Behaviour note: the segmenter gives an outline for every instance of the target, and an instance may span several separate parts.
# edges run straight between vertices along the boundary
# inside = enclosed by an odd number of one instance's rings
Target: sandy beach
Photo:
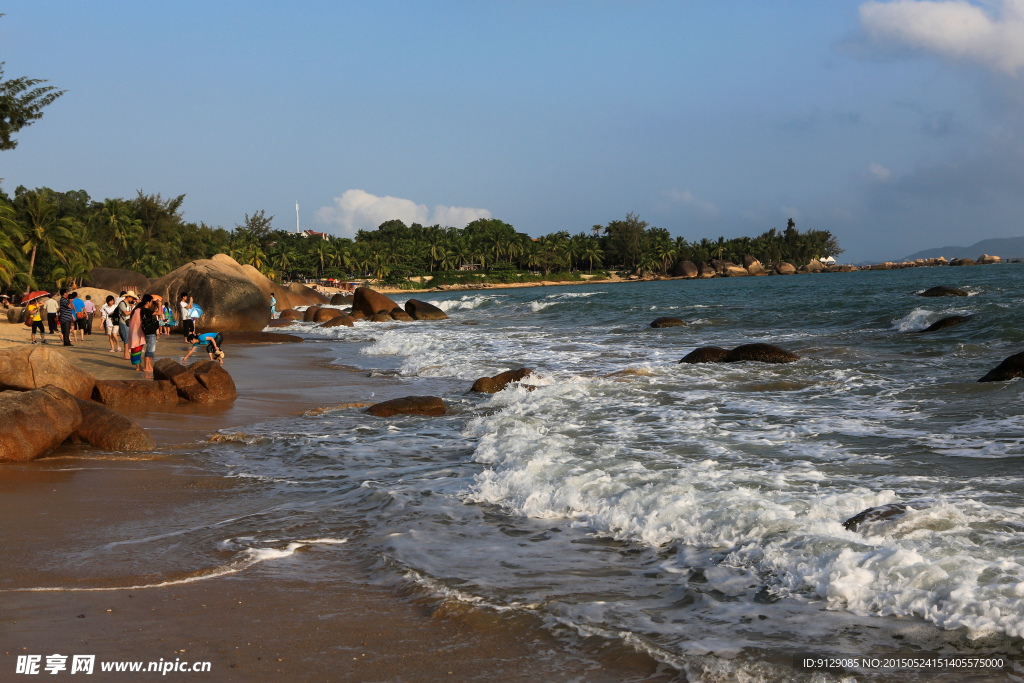
[[[664,672],[652,658],[601,639],[589,639],[575,650],[529,621],[440,599],[401,582],[381,582],[370,557],[357,548],[358,530],[351,530],[351,543],[306,546],[289,555],[204,579],[219,568],[185,550],[141,558],[130,540],[156,529],[172,534],[231,515],[255,514],[265,502],[250,481],[208,471],[193,454],[200,448],[232,448],[231,443],[208,444],[210,434],[221,429],[239,430],[266,417],[296,415],[318,407],[372,402],[408,393],[402,379],[374,377],[331,364],[325,344],[301,344],[230,347],[226,366],[236,381],[240,397],[227,407],[193,406],[127,412],[154,435],[160,447],[151,455],[126,457],[68,444],[44,459],[28,463],[0,465],[0,536],[11,561],[0,582],[5,607],[0,627],[5,677],[14,671],[17,654],[94,654],[99,661],[210,661],[211,673],[170,673],[179,680],[538,680],[670,680],[677,672]],[[95,335],[86,343],[61,352],[100,378],[131,379],[137,376],[122,359],[108,353],[104,337]],[[27,342],[27,328],[0,324],[0,345],[19,345]],[[158,357],[181,347],[180,341],[160,341]],[[125,680],[125,675],[97,673],[96,680]]]

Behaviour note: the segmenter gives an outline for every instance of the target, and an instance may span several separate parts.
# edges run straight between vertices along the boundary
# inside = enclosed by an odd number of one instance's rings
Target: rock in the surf
[[[1007,357],[999,364],[978,381],[983,382],[1006,381],[1024,376],[1024,352]]]
[[[415,320],[419,321],[426,320],[441,320],[448,319],[447,315],[443,310],[432,304],[420,300],[410,299],[405,303],[405,312]]]
[[[319,326],[323,328],[330,328],[342,326],[353,327],[354,325],[354,319],[347,315],[342,314],[337,316]]]
[[[728,350],[715,346],[710,346],[706,347],[699,347],[682,358],[679,363],[695,364],[702,363],[714,363],[723,362],[724,358],[728,355]]]
[[[366,412],[372,415],[385,418],[401,414],[407,414],[433,416],[439,416],[447,414],[447,407],[441,398],[429,396],[411,396],[394,399],[376,404],[368,408]]]
[[[971,266],[976,265],[975,260],[968,258],[963,258],[959,259],[954,259],[948,264],[951,266]]]
[[[680,319],[673,317],[660,317],[651,322],[650,327],[655,328],[664,328],[685,326],[686,322]]]
[[[0,424],[4,425],[0,432],[0,462],[24,462],[40,457],[51,451],[71,436],[81,426],[82,416],[76,397],[64,390],[49,384],[43,388],[24,391],[0,391]]]
[[[304,316],[303,312],[298,311],[294,309],[286,309],[281,311],[277,319],[286,320],[302,320]]]
[[[960,324],[969,320],[972,316],[968,315],[966,316],[954,315],[939,320],[923,330],[919,330],[918,333],[927,333],[942,330]]]
[[[335,293],[331,298],[330,303],[332,306],[336,306],[348,304],[353,304],[353,299],[352,295],[343,293]]]
[[[368,317],[372,317],[374,314],[382,312],[389,315],[392,310],[398,308],[397,304],[388,297],[368,287],[358,287],[355,291],[353,298],[352,306],[353,310],[360,310]]]
[[[302,318],[304,322],[313,322],[316,315],[321,308],[318,306],[309,306],[303,313],[303,318]]]
[[[389,312],[380,312],[369,316],[368,320],[372,322],[389,322],[394,321]]]
[[[406,322],[414,322],[414,319],[404,310],[400,308],[395,308],[390,314],[393,320],[397,321]]]
[[[134,452],[145,452],[154,449],[156,444],[151,435],[134,421],[107,408],[93,401],[76,399],[82,418],[82,423],[72,436],[97,448],[111,451]]]
[[[502,390],[511,383],[516,382],[520,382],[532,373],[532,370],[525,368],[507,371],[491,377],[482,377],[477,379],[471,387],[472,392],[493,394]]]
[[[920,293],[919,296],[924,297],[944,297],[948,296],[963,297],[969,296],[968,292],[963,290],[944,286],[935,286]]]
[[[886,520],[903,515],[909,509],[920,509],[928,506],[928,501],[913,501],[905,503],[893,503],[869,508],[842,522],[845,529],[852,531],[857,531],[859,527],[865,524]]]
[[[312,318],[312,322],[319,323],[327,322],[340,314],[340,310],[336,308],[318,308],[315,312]]]
[[[788,363],[799,360],[799,356],[774,345],[759,343],[740,345],[729,351],[722,361],[728,363],[752,361],[766,363]]]

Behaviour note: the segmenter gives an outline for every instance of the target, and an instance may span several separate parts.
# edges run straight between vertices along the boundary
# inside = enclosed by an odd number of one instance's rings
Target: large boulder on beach
[[[26,312],[26,308],[21,306],[11,306],[6,312],[6,318],[8,323],[13,324],[20,324],[24,322],[24,316]]]
[[[237,398],[237,390],[232,377],[219,362],[206,360],[191,364],[186,369],[195,376],[203,387],[210,393],[206,402],[217,402],[232,401]]]
[[[686,322],[680,319],[673,317],[660,317],[651,322],[650,327],[655,328],[664,328],[685,326]]]
[[[147,291],[151,283],[148,277],[136,271],[120,269],[96,267],[92,269],[84,280],[88,286],[117,293],[123,291],[134,290],[139,293]]]
[[[292,306],[307,305],[325,305],[330,303],[330,299],[315,290],[297,282],[293,282],[288,284],[285,288],[288,292]]]
[[[174,376],[187,371],[185,366],[171,358],[162,358],[155,361],[153,365],[153,377],[156,381],[172,379]]]
[[[954,315],[939,320],[923,330],[919,330],[918,333],[928,333],[937,331],[958,325],[969,320],[972,316],[968,315],[964,316],[958,315]]]
[[[100,449],[111,451],[134,452],[144,452],[153,450],[157,445],[149,433],[134,421],[107,408],[93,401],[76,399],[82,418],[80,427],[72,434],[72,439],[76,438]]]
[[[338,316],[342,312],[336,308],[318,308],[312,316],[312,322],[319,323],[327,322]]]
[[[426,320],[443,320],[449,317],[443,310],[432,304],[416,299],[409,299],[405,305],[405,312],[415,320],[419,321]]]
[[[43,456],[61,444],[81,427],[82,416],[75,396],[57,387],[50,385],[42,388],[23,391],[0,391],[0,424],[4,425],[0,432],[0,462],[24,462]]]
[[[117,297],[120,291],[114,291],[101,288],[85,286],[87,287],[79,287],[74,290],[78,294],[78,298],[84,301],[87,295],[97,308],[95,318],[99,320],[99,309],[105,304],[107,296],[113,296]]]
[[[726,277],[743,277],[751,275],[746,269],[740,266],[732,264],[726,266],[721,274]]]
[[[189,292],[203,310],[203,314],[196,322],[197,332],[210,331],[222,332],[230,330],[259,331],[264,329],[270,319],[270,302],[261,288],[250,281],[237,265],[212,260],[202,259],[187,263],[158,280],[147,289],[147,293],[159,295],[176,305],[183,292]]]
[[[978,381],[983,382],[1006,381],[1017,378],[1024,377],[1024,352],[1007,357],[997,366],[990,371]]]
[[[64,390],[79,398],[89,398],[92,394],[95,379],[93,375],[80,369],[54,348],[25,346],[0,350],[0,390],[10,389],[23,391],[40,388],[51,384]]]
[[[508,384],[521,381],[531,374],[532,370],[525,368],[507,371],[491,377],[482,377],[476,380],[470,389],[473,392],[493,394],[503,390]]]
[[[233,401],[237,396],[237,390],[229,373],[218,362],[206,360],[194,363],[186,367],[171,359],[164,358],[154,363],[154,379],[168,379],[180,397],[193,403],[209,403],[227,401]]]
[[[699,272],[697,265],[690,261],[682,260],[675,264],[673,271],[673,275],[679,277],[694,278],[698,276]]]
[[[716,271],[712,266],[705,262],[702,262],[699,267],[698,277],[702,279],[707,279],[712,278],[716,275]]]
[[[920,292],[919,296],[924,297],[944,297],[948,296],[961,297],[965,297],[970,296],[968,292],[964,290],[943,286],[936,286]]]
[[[796,273],[796,268],[791,264],[787,262],[780,262],[774,266],[774,270],[777,275],[791,275]]]
[[[353,298],[352,306],[353,310],[361,310],[368,318],[379,312],[388,313],[398,307],[396,303],[388,297],[368,287],[358,287],[355,291]]]
[[[824,271],[825,267],[821,262],[813,258],[811,261],[797,269],[797,272],[802,273],[820,273]]]
[[[408,414],[432,416],[439,416],[447,414],[447,407],[441,398],[429,396],[411,396],[394,399],[376,404],[368,408],[366,412],[375,416],[385,418],[401,414]]]
[[[728,353],[728,350],[715,346],[699,347],[682,358],[679,363],[695,364],[702,363],[715,363],[722,362]]]
[[[323,328],[330,328],[342,326],[353,327],[355,322],[352,317],[344,314],[337,315],[330,320],[319,326]]]
[[[353,303],[353,296],[349,294],[341,293],[340,292],[333,295],[330,300],[330,304],[333,306],[339,306]]]
[[[760,262],[756,260],[748,266],[745,267],[749,275],[754,276],[760,276],[767,275],[766,271]]]
[[[153,380],[141,379],[139,380],[98,380],[91,396],[92,400],[103,405],[123,407],[158,405],[174,405],[178,403],[178,394],[171,382],[163,380]]]

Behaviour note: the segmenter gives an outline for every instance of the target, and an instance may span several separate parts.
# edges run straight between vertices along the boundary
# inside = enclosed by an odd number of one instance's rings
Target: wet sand
[[[141,555],[133,541],[155,532],[174,533],[192,524],[208,524],[228,514],[245,514],[265,504],[253,483],[211,472],[192,454],[199,448],[231,448],[230,444],[207,444],[211,432],[239,427],[273,416],[296,415],[321,406],[376,401],[412,393],[406,380],[372,377],[328,364],[338,354],[324,343],[231,347],[225,366],[235,378],[240,398],[229,407],[189,406],[131,413],[162,444],[152,456],[130,459],[71,444],[32,464],[0,465],[0,538],[7,560],[0,576],[0,680],[13,679],[17,654],[96,654],[98,661],[210,660],[212,673],[169,673],[178,680],[258,681],[307,680],[672,680],[677,672],[663,670],[649,657],[599,638],[571,644],[544,629],[530,617],[499,614],[436,598],[395,578],[383,579],[374,559],[358,547],[358,529],[345,534],[351,542],[341,545],[312,545],[226,575],[162,587],[124,590],[123,587],[188,580],[216,567],[209,558],[167,542],[161,555]],[[133,675],[97,673],[94,680],[131,680]],[[30,587],[73,589],[49,592],[21,592]]]

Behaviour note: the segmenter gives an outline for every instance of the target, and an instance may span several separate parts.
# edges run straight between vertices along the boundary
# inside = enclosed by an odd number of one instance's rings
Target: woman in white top
[[[110,352],[117,352],[122,350],[119,344],[120,339],[118,327],[111,318],[111,316],[117,308],[118,303],[115,297],[108,295],[106,298],[106,303],[101,309],[101,316],[110,346]]]

